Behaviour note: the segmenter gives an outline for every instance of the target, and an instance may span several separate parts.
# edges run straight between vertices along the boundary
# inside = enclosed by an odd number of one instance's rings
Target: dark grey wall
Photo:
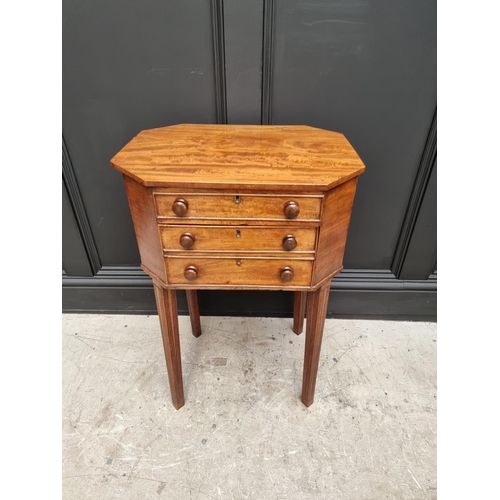
[[[301,123],[343,132],[367,165],[367,171],[359,180],[344,263],[349,268],[389,269],[391,263],[422,152],[436,106],[436,6],[433,0],[411,2],[388,0],[371,1],[315,2],[291,0],[278,0],[276,4],[272,90],[272,123],[288,124]]]
[[[177,123],[305,124],[343,132],[368,166],[358,185],[344,263],[348,270],[333,280],[330,314],[356,316],[429,318],[435,316],[436,278],[429,275],[436,265],[435,210],[436,134],[436,2],[395,2],[391,0],[334,2],[287,0],[207,0],[88,2],[63,0],[63,133],[65,144],[63,159],[64,186],[63,253],[63,309],[74,311],[155,311],[150,281],[137,269],[139,258],[121,176],[109,166],[109,159],[140,130]],[[287,293],[234,293],[230,301],[218,292],[205,292],[200,299],[202,313],[287,315],[292,309]]]
[[[139,265],[140,261],[121,175],[110,167],[109,160],[127,142],[143,129],[184,122],[215,123],[214,78],[210,3],[191,0],[160,2],[156,0],[83,2],[64,0],[63,8],[63,133],[102,264],[106,266],[123,265]]]
[[[249,124],[256,125],[261,123],[261,74],[263,6],[261,1],[233,0],[224,3],[224,27],[226,71],[225,72],[227,97],[227,122],[231,124]]]

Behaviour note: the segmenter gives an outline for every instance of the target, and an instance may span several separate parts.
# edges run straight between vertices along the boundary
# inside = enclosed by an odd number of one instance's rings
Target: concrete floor
[[[87,315],[63,315],[63,499],[173,499],[177,500],[234,499],[355,499],[436,499],[436,324],[350,320],[326,320],[315,402],[309,409],[300,402],[304,334],[297,336],[291,331],[291,319],[202,317],[203,335],[197,340],[191,335],[188,317],[179,317],[186,405],[177,412],[171,404],[157,316]]]

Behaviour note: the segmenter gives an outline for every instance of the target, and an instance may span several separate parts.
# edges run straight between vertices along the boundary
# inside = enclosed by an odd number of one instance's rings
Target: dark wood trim
[[[198,292],[195,290],[185,290],[186,295],[191,325],[192,330],[192,334],[196,337],[200,337],[202,332],[201,329],[200,316],[198,300]]]
[[[303,329],[307,300],[308,292],[294,292],[294,301],[293,316],[294,314],[293,323],[293,330],[295,334],[299,335],[302,333]]]
[[[154,281],[154,287],[163,343],[172,403],[177,410],[184,405],[184,396],[182,370],[181,352],[179,334],[178,315],[177,294],[172,290],[162,288],[161,284]]]
[[[272,112],[271,99],[272,87],[273,65],[273,46],[274,28],[275,0],[263,0],[264,7],[263,18],[263,32],[262,55],[262,86],[261,91],[262,95],[261,100],[261,124],[266,125],[272,124]]]
[[[307,311],[307,317],[304,360],[303,367],[303,378],[301,400],[304,405],[308,408],[313,403],[322,342],[324,326],[329,299],[330,287],[326,285],[313,292],[308,292]]]
[[[344,270],[333,279],[330,288],[330,296],[327,317],[429,321],[435,321],[437,316],[437,275],[433,274],[426,280],[399,280],[388,270]],[[156,314],[156,308],[152,280],[139,267],[103,267],[93,278],[74,278],[63,275],[63,311],[70,313]],[[199,291],[199,302],[201,315],[292,317],[293,309],[293,293],[275,292],[240,291],[236,294],[230,291]],[[179,314],[188,315],[188,310],[185,292],[178,290]]]
[[[405,216],[392,263],[391,270],[398,279],[401,274],[411,238],[415,227],[428,182],[432,172],[432,168],[435,162],[437,154],[437,111],[436,109],[424,149],[410,199]]]
[[[223,0],[211,0],[212,25],[214,60],[215,90],[216,98],[216,119],[218,124],[227,124],[226,78],[225,55],[224,26]]]
[[[95,275],[101,268],[101,263],[97,248],[79,188],[69,154],[63,136],[62,141],[62,173],[63,179],[74,213],[82,238],[92,271]]]

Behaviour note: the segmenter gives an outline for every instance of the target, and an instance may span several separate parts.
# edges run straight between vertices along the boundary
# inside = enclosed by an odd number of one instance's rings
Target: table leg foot
[[[327,309],[330,286],[329,282],[314,292],[309,292],[307,307],[307,315],[305,349],[304,362],[303,380],[301,400],[307,408],[314,402],[314,396],[323,332]]]
[[[172,403],[177,410],[184,405],[184,397],[181,360],[179,335],[178,320],[177,298],[175,290],[165,289],[154,281],[154,288],[160,323],[170,388]]]
[[[200,337],[201,333],[200,315],[198,303],[198,296],[196,290],[186,290],[187,301],[192,330],[192,334],[196,337]]]
[[[297,335],[301,334],[303,330],[304,320],[307,298],[307,292],[295,291],[294,294],[294,311],[293,326],[293,330]]]

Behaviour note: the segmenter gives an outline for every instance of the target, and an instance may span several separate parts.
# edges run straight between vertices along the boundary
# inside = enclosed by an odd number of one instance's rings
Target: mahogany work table
[[[111,160],[111,165],[124,174],[124,180],[143,268],[153,279],[173,405],[179,410],[184,404],[176,290],[186,290],[193,335],[201,336],[197,289],[231,289],[282,290],[294,292],[294,333],[301,334],[307,299],[307,318],[302,393],[301,400],[307,407],[313,403],[318,365],[331,278],[341,271],[347,234],[358,176],[366,169],[358,155],[342,134],[305,126],[190,125],[184,124],[142,131]]]

